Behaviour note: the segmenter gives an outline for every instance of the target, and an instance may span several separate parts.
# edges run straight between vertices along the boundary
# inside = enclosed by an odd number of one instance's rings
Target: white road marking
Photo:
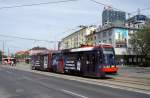
[[[18,88],[20,89],[16,89],[16,93],[19,93],[24,92],[24,89]]]
[[[10,71],[6,71],[7,73],[11,74],[14,73]]]
[[[62,91],[68,94],[80,97],[81,98],[89,98],[80,94],[75,93],[64,89],[62,89]]]

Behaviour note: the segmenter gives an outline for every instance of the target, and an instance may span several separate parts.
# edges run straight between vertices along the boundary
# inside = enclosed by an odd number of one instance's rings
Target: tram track
[[[115,79],[110,79],[117,82],[126,83],[135,84],[139,85],[150,86],[150,81],[146,81],[148,82],[144,81],[133,80],[129,80],[118,78],[113,78]]]
[[[100,82],[97,83],[101,83],[100,86],[102,84],[104,86],[108,86],[113,88],[124,89],[131,91],[133,91],[137,92],[150,94],[150,86],[145,86],[145,85],[143,86],[148,88],[146,88],[140,87],[144,85],[140,85],[134,84],[134,87],[131,83],[127,83],[127,81],[124,85],[124,82],[120,81],[115,81],[111,82],[109,81],[105,81],[105,83],[100,81]],[[122,85],[122,83],[123,83],[123,84]],[[131,85],[132,85],[132,86],[131,87]]]

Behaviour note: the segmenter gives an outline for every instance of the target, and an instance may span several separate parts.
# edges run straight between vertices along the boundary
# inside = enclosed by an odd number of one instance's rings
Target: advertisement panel
[[[127,47],[127,42],[128,34],[128,30],[127,29],[119,28],[114,30],[115,34],[115,43],[116,41],[115,45],[116,43],[116,48],[120,48]]]
[[[44,56],[44,69],[48,68],[48,56],[46,56],[48,55]]]

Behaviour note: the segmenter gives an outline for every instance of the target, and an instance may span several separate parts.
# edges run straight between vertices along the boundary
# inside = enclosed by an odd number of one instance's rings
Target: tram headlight
[[[113,64],[111,67],[115,67]]]

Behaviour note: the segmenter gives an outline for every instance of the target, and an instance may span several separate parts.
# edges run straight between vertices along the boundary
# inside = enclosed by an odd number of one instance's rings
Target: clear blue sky
[[[103,10],[104,6],[96,4],[97,3],[92,2],[89,0],[77,0],[79,1],[63,3],[55,4],[51,4],[35,6],[17,8],[5,9],[0,9],[0,34],[9,35],[13,35],[21,37],[33,38],[38,39],[51,40],[55,41],[56,40],[60,40],[64,37],[71,33],[71,29],[77,28],[77,26],[82,25],[89,25],[93,24],[100,25],[101,23],[101,14]],[[9,51],[12,52],[16,51],[29,49],[36,45],[48,47],[46,48],[54,48],[55,44],[53,43],[36,42],[17,39],[8,38],[0,37],[0,45],[0,49],[2,49],[2,42],[1,40],[5,40],[5,51],[7,52],[9,47]],[[129,12],[137,11],[138,8],[142,8],[141,9],[150,7],[150,0],[96,0],[96,1],[113,6],[113,7]],[[37,3],[53,1],[60,1],[58,0],[0,0],[0,7],[19,5]],[[150,15],[150,10],[149,10],[141,12],[147,15]],[[63,32],[66,31],[68,32]]]

